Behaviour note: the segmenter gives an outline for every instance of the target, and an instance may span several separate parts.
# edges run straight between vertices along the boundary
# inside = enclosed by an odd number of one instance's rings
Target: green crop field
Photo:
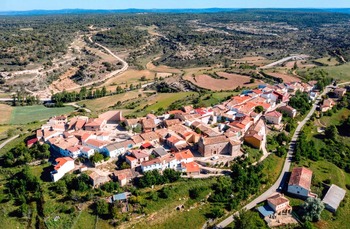
[[[74,108],[70,106],[63,107],[59,108],[46,108],[45,106],[41,105],[36,105],[34,106],[14,107],[12,113],[10,124],[24,124],[29,123],[34,121],[38,121],[49,118],[56,115],[68,114],[74,110]]]

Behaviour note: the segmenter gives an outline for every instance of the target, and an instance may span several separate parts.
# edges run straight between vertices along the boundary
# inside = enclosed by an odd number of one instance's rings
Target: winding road
[[[109,54],[122,63],[122,68],[112,72],[108,74],[104,77],[101,79],[96,80],[88,83],[71,88],[67,89],[67,91],[70,91],[78,89],[82,87],[85,87],[90,86],[96,83],[100,83],[105,81],[113,77],[118,74],[120,74],[124,72],[129,68],[129,64],[124,60],[113,53],[111,50],[104,46],[92,40],[92,36],[89,36],[88,38],[91,43],[96,45],[102,48],[109,53]]]
[[[286,174],[290,169],[295,147],[296,142],[299,136],[301,130],[316,110],[317,106],[316,104],[319,102],[323,95],[324,95],[330,91],[330,87],[328,85],[325,90],[319,96],[315,101],[311,109],[307,115],[298,125],[294,133],[290,143],[288,152],[284,164],[283,168],[276,182],[266,191],[247,205],[242,208],[248,210],[252,209],[258,204],[266,200],[270,196],[277,191],[281,185],[285,183],[286,179]],[[224,228],[234,221],[234,216],[238,214],[238,211],[215,226],[215,228],[219,229],[220,228]],[[350,83],[350,82],[340,84],[342,85]]]

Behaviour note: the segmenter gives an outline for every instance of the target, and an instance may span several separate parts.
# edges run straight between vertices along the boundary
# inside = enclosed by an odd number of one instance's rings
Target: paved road
[[[302,54],[300,55],[293,55],[282,59],[275,62],[269,64],[262,67],[260,68],[263,69],[270,68],[275,66],[278,65],[279,65],[287,61],[294,60],[302,60],[308,58],[309,56]]]
[[[295,144],[299,136],[300,132],[302,128],[314,113],[317,107],[316,103],[318,103],[322,96],[329,92],[330,88],[327,87],[324,91],[313,104],[313,105],[310,111],[304,119],[298,125],[290,143],[289,148],[285,162],[283,168],[279,177],[275,183],[266,191],[247,205],[242,208],[248,210],[249,210],[253,208],[259,203],[263,202],[264,201],[270,196],[277,191],[280,186],[280,185],[284,183],[286,178],[285,174],[290,170],[291,162],[292,160],[295,147]],[[216,225],[216,228],[223,228],[227,227],[230,223],[232,223],[234,219],[234,215],[238,215],[238,211],[224,220],[220,223]]]

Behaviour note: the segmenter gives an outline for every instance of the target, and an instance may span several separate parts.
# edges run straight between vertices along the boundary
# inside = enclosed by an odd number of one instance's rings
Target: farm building
[[[304,167],[298,167],[293,169],[288,185],[288,193],[290,193],[301,197],[307,199],[305,198],[312,197],[317,197],[317,195],[311,192],[311,184],[312,176],[313,172],[311,170]]]
[[[345,190],[341,188],[336,185],[332,184],[322,201],[325,205],[325,208],[330,211],[333,212],[335,212],[339,206],[341,201],[344,199],[346,192]]]

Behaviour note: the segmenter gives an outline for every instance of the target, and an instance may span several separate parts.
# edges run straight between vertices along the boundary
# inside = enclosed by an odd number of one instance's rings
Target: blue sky
[[[0,11],[43,9],[70,9],[74,8],[89,9],[115,9],[138,8],[143,9],[156,8],[160,9],[173,8],[208,8],[212,7],[227,8],[307,8],[350,8],[350,0],[0,0]]]

